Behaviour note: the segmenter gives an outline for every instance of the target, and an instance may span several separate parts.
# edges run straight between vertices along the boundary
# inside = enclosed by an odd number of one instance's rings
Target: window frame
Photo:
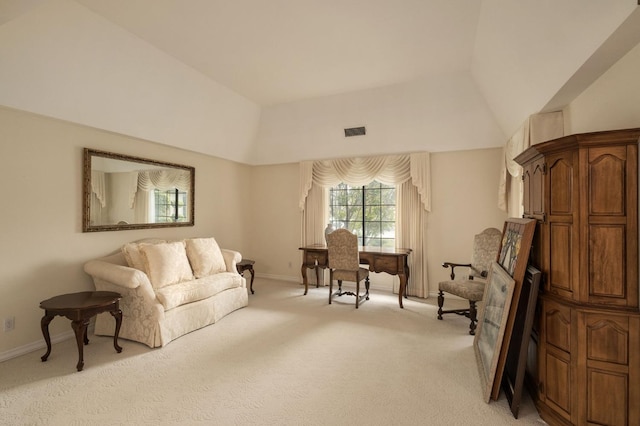
[[[329,222],[336,228],[346,228],[357,235],[361,246],[386,247],[395,248],[396,238],[397,191],[395,185],[385,185],[375,180],[366,185],[354,186],[341,183],[329,189],[328,205],[329,209]],[[378,225],[374,235],[366,235],[372,224]],[[344,202],[335,202],[340,195]],[[372,213],[371,209],[379,209],[378,213]],[[389,202],[389,193],[392,197],[394,202]],[[335,212],[339,208],[343,208],[343,212]],[[377,198],[378,202],[371,202]],[[376,217],[372,220],[366,218]],[[388,235],[390,231],[392,236]],[[386,192],[387,196],[383,196]]]

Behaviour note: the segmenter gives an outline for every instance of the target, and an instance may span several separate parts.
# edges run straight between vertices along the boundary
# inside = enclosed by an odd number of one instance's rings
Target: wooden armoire
[[[524,199],[524,217],[538,219],[530,260],[543,274],[528,364],[528,377],[534,400],[542,418],[550,424],[601,425],[640,425],[640,331],[638,255],[638,148],[640,128],[571,135],[532,146],[514,159],[523,167]]]

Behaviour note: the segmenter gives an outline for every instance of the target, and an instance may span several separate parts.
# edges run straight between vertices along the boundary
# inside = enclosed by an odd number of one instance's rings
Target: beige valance
[[[189,191],[191,184],[191,176],[189,171],[169,169],[161,169],[159,170],[148,170],[136,172],[131,172],[129,195],[130,206],[133,207],[137,191],[140,190],[147,192],[157,189],[165,191],[176,188],[182,191]]]
[[[354,186],[363,186],[374,180],[390,185],[399,185],[410,180],[418,190],[424,210],[430,211],[431,206],[430,175],[430,158],[428,152],[410,154],[368,157],[347,158],[330,160],[300,162],[300,189],[299,208],[304,211],[306,199],[313,182],[322,187],[332,187],[342,183]]]

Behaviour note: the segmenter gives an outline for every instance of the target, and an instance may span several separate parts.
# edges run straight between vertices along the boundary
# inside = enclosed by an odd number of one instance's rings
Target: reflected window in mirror
[[[155,189],[152,195],[154,200],[152,218],[157,223],[182,222],[186,221],[188,219],[186,207],[188,200],[186,191],[182,191],[175,187],[174,189],[166,190]]]
[[[84,168],[84,191],[83,232],[164,227],[187,226],[194,226],[194,181],[195,169],[192,167],[95,150],[85,149]]]

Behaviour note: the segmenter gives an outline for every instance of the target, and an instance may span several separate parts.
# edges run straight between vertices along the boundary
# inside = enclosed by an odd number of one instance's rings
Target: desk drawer
[[[307,250],[304,261],[304,265],[315,265],[317,260],[318,266],[326,266],[328,263],[328,253],[326,250],[320,251]]]
[[[400,258],[393,256],[381,256],[373,255],[368,263],[369,263],[370,269],[374,272],[385,272],[391,274],[398,274],[402,268],[399,266]]]

